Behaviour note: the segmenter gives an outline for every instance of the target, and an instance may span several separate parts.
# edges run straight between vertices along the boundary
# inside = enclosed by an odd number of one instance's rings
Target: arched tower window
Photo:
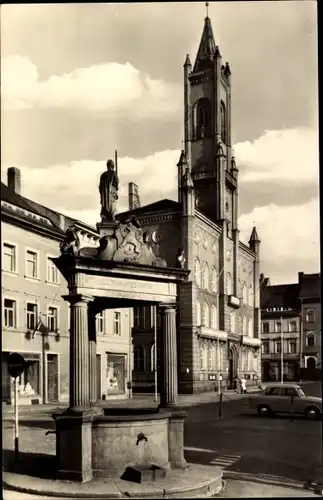
[[[309,346],[314,346],[315,344],[315,334],[313,332],[309,332],[306,337],[307,337],[306,340],[306,345]]]
[[[221,134],[221,138],[224,144],[227,144],[227,133],[226,114],[226,109],[225,105],[223,101],[221,101],[220,108],[220,125],[221,129],[220,130]]]
[[[193,139],[201,139],[205,137],[210,136],[212,132],[212,122],[211,118],[212,114],[212,109],[211,102],[206,98],[200,98],[195,104],[193,110]]]

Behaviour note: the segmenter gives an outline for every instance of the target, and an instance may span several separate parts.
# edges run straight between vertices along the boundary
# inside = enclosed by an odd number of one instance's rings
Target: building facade
[[[321,322],[321,285],[320,274],[306,274],[300,271],[299,275],[300,293],[299,292],[300,304],[301,332],[301,370],[303,378],[312,379],[320,379],[322,375],[322,345]]]
[[[21,185],[20,170],[11,167],[8,171],[8,184],[1,183],[2,272],[2,401],[11,402],[13,395],[13,382],[8,373],[8,359],[11,352],[19,352],[25,357],[26,367],[19,380],[19,396],[21,404],[63,402],[68,400],[69,392],[69,304],[63,300],[62,296],[68,293],[66,281],[60,274],[50,258],[59,256],[59,245],[62,241],[67,227],[74,225],[81,240],[85,240],[87,246],[97,246],[99,238],[96,230],[78,221],[69,218],[37,203],[27,199],[20,194]],[[126,384],[131,380],[131,333],[132,312],[128,310],[124,312],[108,310],[97,316],[97,356],[98,398],[117,397],[128,397],[129,391]]]
[[[264,381],[296,380],[305,379],[311,380],[321,377],[321,313],[320,290],[320,274],[310,274],[298,273],[298,283],[270,286],[268,279],[263,280],[261,288],[261,315],[262,337],[262,377]]]
[[[188,279],[178,288],[178,370],[179,392],[192,393],[213,390],[217,385],[217,377],[227,386],[232,386],[237,376],[245,375],[249,383],[257,383],[261,371],[260,304],[259,300],[260,258],[260,240],[254,227],[248,246],[239,241],[238,215],[239,187],[239,174],[231,148],[231,72],[228,63],[223,65],[219,48],[215,43],[210,19],[206,17],[201,41],[193,67],[188,55],[184,65],[184,117],[185,145],[178,163],[178,202],[165,199],[150,205],[129,210],[124,216],[134,216],[146,230],[155,254],[160,256],[172,267],[182,265],[191,271]],[[142,310],[137,313],[138,322],[133,330],[134,354],[134,386],[142,389],[146,385],[153,387],[154,367],[152,360],[157,354],[154,349],[153,314]]]

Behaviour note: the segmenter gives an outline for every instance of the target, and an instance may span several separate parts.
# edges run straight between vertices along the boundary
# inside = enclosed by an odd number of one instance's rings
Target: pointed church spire
[[[208,16],[205,18],[203,31],[199,47],[193,71],[196,72],[203,70],[208,64],[219,52],[216,46],[213,33],[211,22],[210,18]]]

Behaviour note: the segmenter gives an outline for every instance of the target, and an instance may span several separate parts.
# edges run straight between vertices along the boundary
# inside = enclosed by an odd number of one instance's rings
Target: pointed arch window
[[[217,330],[218,326],[217,308],[216,305],[213,304],[211,307],[211,328]]]
[[[203,139],[203,138],[211,135],[212,131],[212,126],[211,128],[212,123],[211,119],[212,113],[212,108],[210,100],[206,98],[200,98],[195,104],[193,110],[193,138],[196,139]]]
[[[218,289],[218,281],[216,268],[213,265],[211,272],[211,290],[213,293],[217,293]]]
[[[221,138],[224,144],[227,144],[227,133],[226,114],[226,109],[225,105],[223,101],[221,101],[220,106],[220,120],[221,134]]]
[[[200,287],[201,285],[201,269],[200,262],[198,258],[196,258],[195,261],[194,269],[195,279],[196,284]]]
[[[209,289],[209,270],[208,265],[206,262],[203,264],[202,277],[202,288],[207,289]]]
[[[201,306],[199,301],[196,301],[196,324],[197,326],[201,326]]]
[[[210,327],[210,316],[209,305],[205,302],[203,305],[203,315],[202,322],[203,326],[208,327]]]

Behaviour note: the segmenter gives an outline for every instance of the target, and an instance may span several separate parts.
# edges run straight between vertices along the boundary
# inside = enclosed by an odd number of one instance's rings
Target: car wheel
[[[319,410],[315,407],[309,407],[305,410],[305,414],[306,418],[310,420],[314,420],[318,418],[320,414]]]
[[[271,415],[271,410],[269,406],[265,405],[259,405],[257,409],[259,415],[262,416],[267,416]]]

